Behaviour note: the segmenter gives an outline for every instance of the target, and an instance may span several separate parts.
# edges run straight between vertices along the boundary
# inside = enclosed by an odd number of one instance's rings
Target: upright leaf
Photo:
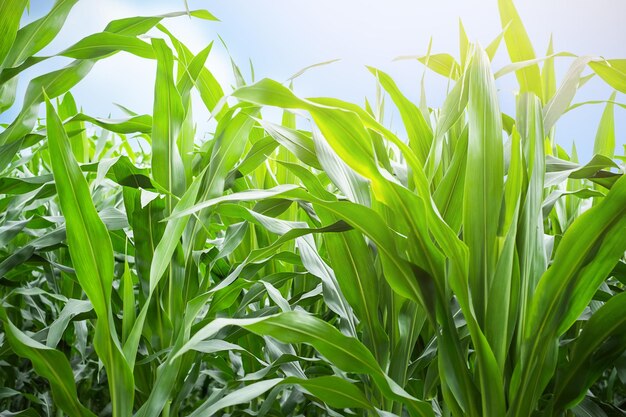
[[[512,0],[498,0],[498,5],[503,29],[508,27],[504,34],[504,37],[508,52],[512,62],[517,62],[533,60],[536,56],[530,40]],[[520,92],[532,92],[541,99],[543,97],[541,76],[538,64],[534,64],[527,67],[517,70],[516,74],[520,88]]]
[[[128,416],[132,411],[134,394],[133,375],[122,353],[112,320],[111,295],[113,276],[113,251],[109,234],[93,204],[87,183],[79,166],[74,158],[70,144],[64,128],[50,101],[44,93],[46,104],[46,120],[52,168],[60,204],[66,223],[67,243],[72,261],[79,283],[91,302],[98,318],[94,339],[94,346],[106,369],[109,381],[109,387],[114,417]]]
[[[463,209],[463,238],[469,249],[469,283],[479,323],[483,321],[488,297],[488,290],[493,278],[498,255],[497,233],[503,193],[504,164],[502,130],[502,125],[494,78],[490,70],[488,57],[482,49],[476,48],[469,71],[468,125],[469,135],[465,183],[465,189]]]
[[[172,53],[163,40],[154,38],[152,44],[157,60],[157,73],[155,86],[152,134],[153,153],[152,158],[153,177],[163,188],[174,195],[181,196],[185,189],[185,174],[182,159],[178,150],[177,141],[184,118],[184,111],[180,95],[175,85],[173,71],[173,57]],[[174,205],[172,197],[168,197],[168,210],[172,210]]]
[[[615,128],[614,103],[616,96],[616,92],[613,92],[609,98],[601,118],[597,131],[595,139],[593,152],[597,155],[598,154],[606,156],[609,158],[613,158],[615,151]]]
[[[6,56],[9,52],[13,45],[19,28],[20,19],[27,4],[27,0],[8,0],[0,3],[0,31],[3,35],[0,41],[0,69],[2,69],[4,60]]]

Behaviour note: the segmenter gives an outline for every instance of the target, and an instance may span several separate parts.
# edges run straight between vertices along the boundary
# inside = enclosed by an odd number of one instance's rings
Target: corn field
[[[368,66],[379,94],[361,105],[329,97],[301,97],[291,82],[246,79],[233,60],[235,86],[220,85],[206,61],[214,44],[193,52],[166,27],[176,17],[216,21],[210,11],[189,9],[165,15],[132,17],[111,21],[104,30],[81,39],[57,54],[72,60],[67,66],[31,79],[13,121],[0,127],[0,416],[112,417],[236,416],[525,417],[626,415],[626,158],[616,137],[615,119],[626,91],[626,59],[607,59],[555,51],[535,52],[512,0],[497,0],[503,32],[485,47],[470,41],[461,25],[458,51],[411,57],[449,81],[450,87],[440,109],[409,100],[389,74]],[[71,91],[97,63],[120,51],[157,62],[152,114],[138,114],[124,107],[126,118],[110,119],[83,113]],[[38,53],[56,37],[77,0],[58,0],[45,16],[20,27],[28,0],[0,1],[0,114],[14,107],[19,73],[50,58]],[[603,105],[591,160],[579,163],[576,151],[560,147],[554,137],[562,115],[575,108],[576,91],[595,76],[616,91]],[[519,84],[514,115],[502,113],[495,80],[510,73]],[[197,131],[191,103],[198,97],[211,115],[214,128],[209,134]],[[404,125],[400,132],[385,123],[384,108],[392,105]],[[493,69],[490,60],[503,48],[510,59],[505,67]],[[567,74],[557,80],[554,60],[572,62]]]

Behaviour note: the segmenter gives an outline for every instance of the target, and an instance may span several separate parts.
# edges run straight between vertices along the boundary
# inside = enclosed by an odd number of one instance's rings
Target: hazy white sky
[[[188,0],[190,8],[206,8],[220,18],[222,22],[210,22],[182,17],[168,20],[164,23],[196,52],[221,35],[234,58],[249,79],[249,59],[253,62],[256,78],[269,77],[283,81],[304,66],[339,57],[341,62],[313,70],[296,80],[295,87],[298,94],[305,96],[330,95],[361,103],[366,95],[372,99],[375,89],[374,79],[364,66],[373,65],[390,73],[409,97],[417,100],[423,67],[415,61],[392,61],[397,55],[425,54],[431,35],[433,39],[433,52],[448,52],[458,56],[458,22],[461,18],[471,39],[486,45],[501,31],[496,0],[306,0],[297,1],[289,0]],[[523,0],[516,3],[535,46],[537,55],[544,53],[552,32],[556,50],[626,59],[626,26],[622,23],[626,12],[626,0]],[[151,112],[155,63],[123,53],[98,63],[91,73],[75,90],[76,99],[87,113],[98,116],[120,115],[112,103],[120,103],[138,112]],[[80,0],[72,11],[60,36],[43,52],[49,54],[57,52],[84,36],[102,29],[109,20],[122,17],[164,13],[184,9],[183,0]],[[589,159],[602,106],[584,106],[565,115],[557,125],[557,139],[567,150],[575,140],[582,159]],[[209,67],[224,84],[232,83],[228,58],[218,40],[210,56]],[[447,80],[433,73],[427,73],[426,86],[429,106],[439,106],[444,96]],[[516,84],[514,75],[498,80],[503,110],[512,114]],[[607,99],[611,91],[598,79],[592,79],[574,100]],[[25,72],[18,94],[23,94],[27,78],[63,65],[64,59],[56,58]],[[626,144],[626,110],[616,108],[617,146]],[[44,14],[52,5],[52,0],[33,1],[31,15],[24,19],[31,20]],[[496,70],[506,63],[506,51],[503,45],[493,64]],[[557,76],[564,74],[571,60],[563,59],[557,66]],[[0,115],[0,122],[9,122],[16,110]],[[201,120],[207,116],[198,106],[197,113]],[[618,95],[618,101],[626,102],[624,95]]]

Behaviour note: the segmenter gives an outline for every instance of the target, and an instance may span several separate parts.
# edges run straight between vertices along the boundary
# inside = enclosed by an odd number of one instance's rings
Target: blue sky
[[[340,62],[312,70],[296,80],[294,89],[302,96],[333,96],[359,103],[367,96],[373,100],[376,83],[364,65],[372,65],[390,73],[408,96],[418,101],[423,67],[415,61],[392,61],[397,55],[425,55],[431,35],[433,40],[433,52],[448,52],[458,56],[458,19],[462,19],[471,40],[487,45],[501,30],[495,0],[441,0],[428,2],[423,0],[300,0],[228,0],[216,1],[188,0],[190,8],[206,8],[220,18],[222,22],[210,22],[182,17],[168,20],[165,24],[196,52],[221,35],[233,57],[249,77],[248,59],[253,62],[256,78],[269,77],[283,81],[304,66],[340,57]],[[539,56],[544,53],[552,32],[556,50],[615,58],[626,58],[626,27],[622,24],[626,11],[626,2],[617,0],[523,0],[516,3]],[[88,114],[96,116],[121,115],[113,103],[120,103],[138,112],[151,112],[155,63],[123,53],[97,63],[91,74],[74,89],[77,101]],[[164,13],[184,9],[183,0],[81,0],[72,11],[60,36],[41,53],[53,54],[86,35],[102,29],[109,20],[122,17]],[[575,140],[582,161],[590,158],[602,105],[589,105],[568,113],[557,123],[557,141],[568,150]],[[217,41],[211,55],[208,66],[225,86],[233,82],[226,52]],[[445,78],[430,72],[426,74],[426,94],[429,106],[441,105],[447,85]],[[607,99],[612,91],[595,76],[578,94],[574,102]],[[498,80],[503,110],[512,114],[517,86],[513,74]],[[28,78],[62,66],[67,60],[55,57],[26,72],[20,81],[19,95],[23,94]],[[626,142],[626,109],[615,109],[618,153]],[[33,1],[31,12],[24,20],[29,21],[42,15],[52,6],[53,0]],[[201,131],[206,128],[207,113],[198,105],[195,110]],[[493,64],[495,70],[506,64],[506,49],[502,46]],[[557,65],[557,78],[565,73],[572,59],[561,59]],[[10,122],[16,112],[15,108],[0,117],[2,123]],[[389,122],[400,131],[397,115],[388,111]],[[618,94],[618,101],[625,102],[625,96]]]

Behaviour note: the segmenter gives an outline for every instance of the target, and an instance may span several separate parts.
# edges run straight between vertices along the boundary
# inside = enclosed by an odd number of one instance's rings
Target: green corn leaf
[[[553,43],[552,35],[551,35],[547,51],[546,52],[546,56],[551,57],[546,60],[543,65],[541,74],[543,85],[543,96],[546,101],[551,100],[554,95],[556,91],[555,59],[551,56],[554,54]]]
[[[221,86],[212,73],[203,65],[197,78],[192,78],[195,86],[200,95],[201,99],[214,118],[219,121],[226,113],[228,106],[224,101],[224,92]],[[202,57],[202,52],[194,57],[189,48],[172,35],[168,30],[161,25],[157,25],[159,29],[169,37],[176,49],[179,57],[184,62],[194,63],[194,66],[198,64],[198,57]]]
[[[338,281],[343,293],[359,319],[364,324],[370,339],[370,347],[378,361],[384,360],[386,353],[387,337],[378,317],[378,278],[376,274],[374,263],[366,243],[361,235],[355,231],[325,234],[325,239],[332,267],[336,276],[341,277]],[[320,216],[324,214],[322,210],[316,210]],[[327,222],[335,217],[327,215]]]
[[[203,415],[213,415],[223,409],[231,406],[248,403],[270,390],[282,382],[283,378],[272,378],[274,379],[265,380],[254,383],[238,389],[233,392],[226,395],[213,403],[209,403],[196,409],[189,417],[199,417]]]
[[[87,122],[112,132],[124,134],[139,132],[140,133],[151,133],[153,122],[151,115],[138,115],[123,119],[108,119],[90,116],[79,112],[65,123],[69,123],[77,121]]]
[[[21,331],[5,316],[4,321],[4,329],[13,349],[18,355],[31,361],[36,372],[47,380],[50,384],[54,401],[57,406],[71,417],[95,417],[93,413],[83,406],[78,399],[73,373],[67,358],[59,351],[38,342],[29,337]]]
[[[262,164],[266,161],[268,157],[272,154],[279,145],[271,136],[267,136],[254,143],[248,152],[236,167],[236,170],[243,176],[249,175],[251,173]]]
[[[370,143],[365,143],[360,139],[367,136],[362,125],[354,114],[347,112],[339,112],[343,118],[329,117],[336,112],[332,109],[316,106],[312,102],[298,98],[289,89],[274,81],[264,79],[251,86],[238,89],[232,94],[236,97],[257,104],[275,106],[285,108],[310,110],[325,138],[330,142],[337,153],[343,156],[350,156],[350,161],[345,161],[360,174],[366,177],[379,175],[373,159],[374,150]],[[349,127],[341,140],[335,140],[336,136],[335,129],[342,124],[347,123]]]
[[[152,39],[153,46],[157,59],[157,74],[155,88],[155,96],[153,116],[152,137],[153,153],[152,158],[153,174],[154,180],[170,193],[179,196],[185,191],[185,177],[182,159],[178,150],[177,143],[184,117],[184,111],[180,95],[174,83],[173,66],[173,54],[162,39]],[[173,208],[172,198],[168,197],[168,210]]]
[[[143,58],[152,59],[155,57],[153,49],[149,44],[134,37],[111,32],[102,32],[88,36],[66,49],[59,53],[59,55],[77,59],[96,59],[104,57],[120,51],[124,51]]]
[[[515,246],[518,235],[518,220],[524,175],[522,157],[522,145],[520,136],[515,129],[512,136],[511,151],[511,158],[507,174],[504,196],[504,218],[502,222],[502,229],[504,236],[499,237],[501,248],[495,271],[496,278],[492,282],[489,288],[489,298],[487,302],[485,331],[497,361],[501,368],[505,368],[506,354],[511,342],[517,318],[517,306],[519,290],[519,274],[516,261]]]
[[[558,337],[574,323],[591,299],[597,288],[610,272],[626,249],[626,245],[620,237],[626,227],[626,179],[621,177],[601,202],[576,219],[566,232],[558,248],[551,266],[540,280],[529,308],[528,321],[524,336],[525,351],[522,362],[518,366],[511,392],[515,393],[509,415],[530,415],[531,408],[549,380],[549,372],[555,365],[556,342]]]
[[[318,130],[313,130],[313,137],[315,150],[321,165],[325,173],[338,189],[350,200],[369,207],[371,203],[370,191],[368,181],[357,173],[341,159],[327,143]]]
[[[0,5],[0,33],[4,34],[0,42],[0,70],[4,67],[3,63],[7,55],[14,44],[19,27],[20,19],[27,4],[27,0],[12,0],[1,3]]]
[[[498,224],[494,220],[500,216],[503,193],[503,163],[502,124],[498,104],[494,78],[489,69],[488,56],[480,47],[476,47],[469,69],[468,124],[469,133],[468,146],[467,172],[472,174],[465,176],[465,189],[463,209],[463,237],[469,249],[469,271],[468,282],[478,324],[484,323],[486,310],[489,300],[488,290],[493,281],[498,258],[498,244],[497,240]],[[499,379],[500,370],[489,344],[470,318],[469,323],[472,329],[479,360],[479,375],[482,391],[483,415],[502,415],[505,409],[502,383]],[[461,306],[469,313],[469,306]]]
[[[512,0],[498,0],[498,6],[501,20],[502,28],[505,29],[504,35],[505,43],[512,63],[532,60],[536,58],[535,53],[527,33]],[[541,99],[543,98],[541,76],[538,65],[535,64],[516,71],[516,75],[520,86],[520,93],[531,92]]]
[[[468,137],[467,130],[464,130],[463,134],[458,140],[454,154],[446,173],[433,194],[433,198],[441,215],[447,224],[455,231],[459,231],[462,224],[464,192],[467,158],[467,149]]]
[[[566,196],[575,196],[579,198],[583,198],[602,197],[606,195],[600,191],[587,188],[580,188],[582,189],[568,190],[557,190],[550,194],[544,201],[542,208],[543,215],[544,219],[547,219],[551,211],[556,203],[561,197]]]
[[[466,67],[466,65],[469,48],[469,40],[463,24],[461,19],[459,17],[459,44],[460,60],[463,71]]]
[[[188,222],[189,217],[178,217],[178,214],[190,208],[196,200],[204,174],[205,170],[194,180],[174,208],[171,215],[172,218],[168,220],[162,238],[157,242],[152,241],[152,236],[150,232],[151,239],[150,248],[145,248],[153,253],[148,274],[145,274],[149,284],[148,301],[150,300],[158,284],[172,263],[171,261],[180,239]],[[123,348],[124,354],[130,364],[134,365],[137,351],[150,302],[146,302],[139,315],[133,321],[132,329],[128,331]],[[150,210],[146,213],[150,216]]]
[[[69,246],[77,249],[72,251],[73,264],[82,287],[92,304],[99,317],[106,317],[108,313],[113,275],[113,253],[108,232],[93,205],[87,184],[78,165],[74,160],[66,133],[52,105],[48,101],[46,105],[49,149],[51,154],[52,167],[60,202],[66,221],[68,232],[67,237]]]
[[[133,278],[127,260],[124,263],[124,270],[121,283],[122,287],[123,319],[122,317],[122,341],[125,342],[128,338],[132,330],[132,328],[136,319],[135,298],[133,282]]]
[[[616,163],[611,159],[603,155],[595,155],[587,164],[582,165],[550,156],[546,156],[546,186],[552,186],[560,183],[568,178],[577,179],[589,179],[606,187],[611,188],[614,182],[623,175],[611,172],[605,169],[617,168]]]
[[[259,124],[265,129],[265,131],[281,145],[287,149],[294,155],[304,163],[316,169],[321,169],[320,163],[315,152],[315,146],[313,140],[299,131],[266,121],[262,120],[258,120]]]
[[[598,154],[603,155],[609,158],[613,158],[615,151],[616,140],[615,135],[615,125],[614,106],[613,102],[616,97],[616,92],[613,92],[610,97],[607,103],[601,118],[596,135],[594,143],[594,154]]]
[[[435,141],[439,142],[442,138],[462,116],[467,104],[469,87],[468,86],[466,76],[457,82],[446,98],[440,112],[435,132]],[[441,148],[437,148],[435,152],[440,151]],[[434,151],[431,148],[431,153]]]
[[[494,73],[494,77],[497,79],[502,77],[508,74],[537,64],[543,62],[549,62],[554,61],[554,57],[569,57],[578,58],[577,56],[571,53],[565,52],[558,53],[551,53],[543,57],[533,59],[526,61],[513,62],[503,67]],[[554,82],[556,80],[551,80]]]
[[[558,326],[554,328],[560,334],[570,327],[579,316],[599,285],[626,249],[626,244],[609,231],[619,231],[626,227],[626,216],[623,203],[626,199],[626,179],[622,177],[615,184],[611,190],[598,206],[580,216],[566,233],[559,247],[551,267],[541,279],[532,309],[531,320],[536,327]],[[549,323],[540,323],[540,317],[554,311],[556,299],[552,298],[550,303],[540,305],[541,299],[548,300],[550,295],[554,296],[557,291],[561,292],[558,298],[568,297],[568,309],[552,316]],[[560,280],[548,281],[555,274],[559,274]],[[595,236],[587,240],[582,240],[581,236]]]
[[[311,69],[316,68],[334,63],[340,61],[340,59],[333,59],[321,62],[320,62],[310,65],[307,66],[298,71],[288,78],[287,81],[292,81],[301,76]],[[284,122],[283,125],[287,125]]]
[[[9,52],[4,61],[3,67],[5,68],[17,66],[49,44],[57,35],[60,31],[69,13],[78,0],[57,0],[50,11],[44,16],[25,26],[19,30]]]
[[[504,162],[503,151],[502,126],[498,104],[494,79],[489,70],[489,61],[484,51],[477,49],[470,64],[469,76],[468,123],[469,138],[466,170],[472,175],[466,175],[463,210],[463,232],[464,240],[468,246],[470,257],[469,282],[479,323],[483,320],[488,297],[487,292],[492,281],[497,259],[497,244],[496,237],[498,229],[498,222],[493,220],[499,218],[503,193]]]
[[[341,409],[348,408],[356,408],[373,409],[371,402],[367,399],[358,387],[352,383],[342,378],[335,376],[323,376],[321,377],[306,379],[302,379],[290,377],[285,379],[281,384],[296,384],[324,402],[332,407]]]
[[[542,211],[545,170],[545,153],[544,142],[545,134],[542,126],[541,107],[539,99],[530,94],[521,95],[518,105],[519,113],[517,126],[522,137],[527,183],[523,192],[519,218],[519,237],[518,248],[520,267],[520,279],[521,283],[520,296],[520,331],[525,331],[526,323],[525,319],[530,300],[537,283],[547,266],[547,260],[545,255]]]
[[[563,368],[557,379],[557,387],[555,401],[557,411],[571,408],[583,398],[592,384],[606,369],[613,365],[626,349],[626,292],[614,296],[597,311],[593,315],[584,326],[582,332],[575,342],[567,366]]]
[[[187,11],[182,11],[153,16],[141,16],[118,19],[110,22],[103,31],[117,33],[122,35],[131,36],[137,36],[145,33],[154,27],[166,18],[171,18],[188,15]],[[193,10],[189,14],[195,17],[207,20],[212,20],[217,21],[218,19],[206,10]]]
[[[58,318],[51,324],[48,332],[48,336],[46,340],[46,344],[48,347],[55,348],[61,339],[71,319],[77,315],[88,312],[92,310],[92,306],[89,301],[83,300],[70,299],[61,312]]]
[[[209,162],[209,167],[203,188],[203,198],[213,198],[219,196],[223,193],[228,172],[234,167],[241,157],[250,133],[255,123],[254,116],[257,110],[253,107],[239,112],[230,118],[224,115],[223,122],[217,126],[215,143],[211,152]],[[230,112],[231,116],[237,108],[232,108]]]
[[[623,93],[626,93],[626,59],[611,59],[613,60],[595,61],[588,64],[594,72],[613,88]]]
[[[500,33],[485,49],[485,51],[490,60],[493,60],[497,52],[501,42],[505,34],[508,29],[508,25],[503,28],[504,29]]]
[[[94,47],[100,45],[100,52],[96,51],[94,60],[89,59],[76,61],[64,68],[35,78],[29,83],[20,113],[7,129],[0,133],[0,145],[17,140],[31,131],[35,124],[39,104],[44,101],[41,91],[45,89],[48,95],[53,98],[63,94],[79,82],[88,74],[96,60],[102,58],[102,48],[111,53],[115,52],[115,46],[124,47],[134,45],[134,52],[140,51],[141,56],[152,56],[143,45],[139,46],[136,42],[144,42],[137,40],[133,41],[119,36],[137,36],[144,33],[156,25],[165,17],[172,17],[181,15],[175,13],[170,15],[122,19],[110,23],[103,33],[93,35],[83,42],[92,47],[92,54]],[[76,0],[59,0],[49,15],[33,23],[39,22],[28,34],[24,35],[28,47],[40,30],[48,30],[47,24],[57,25],[59,31],[69,10]],[[53,36],[48,39],[47,35],[42,37],[47,43],[57,34],[53,31]],[[36,40],[37,48],[45,46]],[[117,44],[113,41],[112,37],[119,40]],[[198,15],[208,17],[205,12]],[[163,40],[156,40],[157,45]],[[110,43],[102,43],[107,39]]]
[[[428,156],[433,138],[432,132],[425,120],[425,117],[417,106],[408,100],[400,91],[391,77],[383,72],[373,68],[368,68],[372,74],[374,74],[385,90],[387,91],[399,110],[407,131],[409,138],[409,144],[422,164],[425,162]]]
[[[163,236],[156,246],[150,269],[150,293],[152,293],[169,266],[172,257],[187,224],[189,217],[179,215],[190,208],[194,203],[198,195],[203,175],[199,175],[186,191],[172,211],[170,220],[167,222]]]
[[[116,333],[112,333],[111,312],[111,293],[113,277],[113,252],[109,235],[93,204],[87,183],[73,155],[66,132],[49,100],[46,95],[46,108],[49,150],[51,155],[52,167],[60,203],[66,221],[68,246],[78,280],[94,308],[98,318],[94,340],[95,349],[105,365],[108,375],[114,416],[123,416],[131,412],[133,404],[134,386],[132,373],[121,351]]]
[[[461,74],[461,66],[456,61],[454,57],[449,54],[442,53],[440,54],[433,54],[425,56],[401,56],[394,59],[397,60],[404,60],[415,59],[417,60],[433,71],[443,76],[457,81]]]
[[[44,97],[41,90],[46,90],[49,97],[53,98],[59,96],[67,91],[84,78],[94,65],[93,61],[88,60],[84,61],[76,61],[62,69],[37,77],[30,81],[26,91],[21,111],[14,121],[0,134],[0,145],[12,142],[21,138],[30,132],[35,125],[40,104],[44,102]]]
[[[548,131],[554,126],[559,118],[566,112],[574,97],[578,88],[582,73],[586,66],[592,61],[593,57],[588,56],[584,56],[578,58],[573,62],[564,79],[554,95],[546,105],[544,109],[544,120],[545,130]]]
[[[345,336],[328,323],[306,314],[294,312],[288,312],[273,316],[256,319],[217,319],[198,331],[175,355],[178,356],[192,348],[197,343],[208,338],[225,326],[232,325],[240,326],[256,334],[271,336],[285,343],[306,343],[311,345],[334,364],[345,371],[367,374],[371,376],[385,395],[404,402],[407,406],[411,415],[422,416],[433,416],[432,409],[428,404],[415,399],[409,395],[385,375],[370,352],[356,339]]]
[[[73,140],[71,142],[72,147],[76,160],[80,163],[86,163],[89,159],[89,144],[87,140],[87,136],[84,130],[84,123],[80,120],[75,120],[64,124],[67,132],[79,131],[78,135],[72,135]],[[73,95],[69,92],[63,96],[63,100],[58,107],[59,115],[60,119],[66,119],[75,116],[78,112],[78,110]]]

